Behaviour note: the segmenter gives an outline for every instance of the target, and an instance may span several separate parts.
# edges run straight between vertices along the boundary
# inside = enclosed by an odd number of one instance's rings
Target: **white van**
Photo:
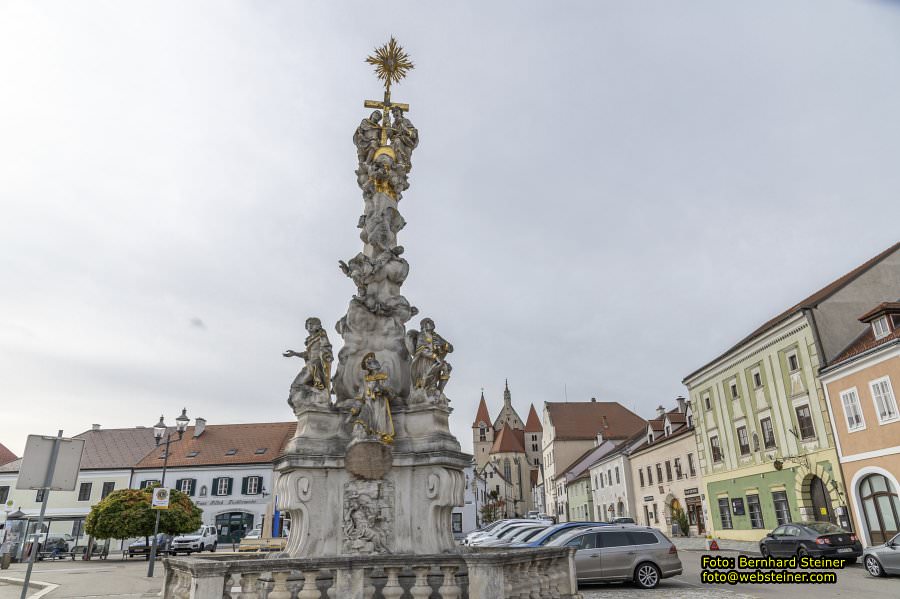
[[[195,552],[201,552],[205,550],[215,552],[217,547],[217,540],[218,536],[216,527],[213,525],[204,525],[192,533],[177,536],[173,539],[170,550],[171,555],[176,555],[182,552],[188,554]]]

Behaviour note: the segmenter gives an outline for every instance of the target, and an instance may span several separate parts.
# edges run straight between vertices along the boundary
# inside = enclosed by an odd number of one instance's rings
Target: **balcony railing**
[[[450,554],[345,556],[322,558],[285,558],[261,559],[256,556],[236,555],[216,555],[192,558],[166,558],[165,565],[164,598],[169,599],[425,599],[433,597],[444,599],[531,599],[538,598],[579,599],[574,567],[574,549],[560,547],[510,550],[468,550]]]

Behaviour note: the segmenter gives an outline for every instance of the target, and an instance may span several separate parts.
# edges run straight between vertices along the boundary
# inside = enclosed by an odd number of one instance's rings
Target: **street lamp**
[[[153,430],[156,446],[159,447],[164,436],[165,438],[164,460],[160,483],[161,488],[165,486],[165,478],[170,445],[172,438],[172,432],[169,432],[163,416],[161,415],[159,422],[153,426]],[[148,571],[147,577],[153,576],[158,544],[158,534],[160,515],[160,511],[157,510],[149,560]],[[178,440],[181,440],[189,422],[185,407],[176,421],[176,431]]]

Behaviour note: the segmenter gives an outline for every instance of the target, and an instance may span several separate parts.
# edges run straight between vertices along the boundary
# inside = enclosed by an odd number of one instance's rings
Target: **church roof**
[[[483,391],[482,392],[481,397],[475,419],[473,423],[472,428],[478,428],[481,421],[487,425],[491,425],[491,421],[485,399]]]
[[[524,440],[524,431],[512,429],[504,424],[494,441],[490,453],[525,453]]]
[[[525,432],[542,432],[542,426],[533,404],[530,407],[529,412],[525,426]]]

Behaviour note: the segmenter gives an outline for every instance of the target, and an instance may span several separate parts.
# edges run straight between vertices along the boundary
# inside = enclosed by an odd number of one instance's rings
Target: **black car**
[[[777,527],[760,541],[760,551],[763,556],[782,557],[803,556],[841,559],[848,563],[855,563],[864,550],[856,535],[832,523],[815,521],[816,522],[793,522]]]

